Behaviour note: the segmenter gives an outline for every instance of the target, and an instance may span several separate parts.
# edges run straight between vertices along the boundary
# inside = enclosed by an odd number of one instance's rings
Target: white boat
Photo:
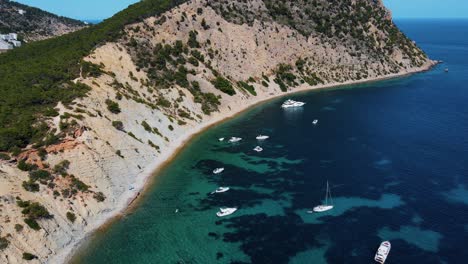
[[[263,151],[263,148],[259,147],[261,146],[256,146],[253,150],[257,152],[259,152]]]
[[[263,135],[259,135],[255,138],[258,140],[265,140],[269,138],[269,136]]]
[[[228,191],[231,189],[228,187],[220,187],[218,188],[214,191],[211,193],[223,193]]]
[[[319,124],[318,123],[318,120],[316,118],[312,123],[315,125]]]
[[[330,190],[328,180],[327,182],[327,187],[326,191],[325,204],[321,205],[319,205],[313,208],[313,212],[318,213],[328,211],[334,208],[333,203],[331,195],[331,191]],[[331,203],[329,205],[328,202],[329,198]]]
[[[238,142],[242,140],[242,138],[236,137],[231,137],[229,140],[230,143],[233,143]]]
[[[296,101],[289,99],[287,100],[283,103],[281,107],[284,108],[290,108],[301,107],[305,105],[305,103],[303,102]]]
[[[214,175],[215,174],[219,174],[224,171],[224,168],[217,168],[213,170]]]
[[[374,260],[377,262],[382,264],[385,263],[386,260],[390,252],[391,246],[390,242],[389,241],[385,241],[381,243],[380,246],[377,251]]]
[[[238,210],[237,208],[220,208],[220,211],[215,214],[219,217],[222,217],[227,216],[232,214]]]
[[[221,142],[224,141],[224,138],[219,138],[220,143]]]

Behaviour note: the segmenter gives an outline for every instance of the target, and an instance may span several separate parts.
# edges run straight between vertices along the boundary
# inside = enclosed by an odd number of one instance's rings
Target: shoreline
[[[54,256],[46,261],[49,263],[76,263],[72,260],[78,260],[81,252],[84,247],[96,233],[107,229],[116,221],[138,207],[144,196],[157,182],[158,177],[155,176],[173,161],[184,148],[198,136],[214,126],[231,119],[261,104],[274,99],[294,94],[324,89],[337,88],[368,83],[372,83],[386,80],[399,78],[423,72],[429,71],[439,63],[438,61],[429,61],[425,65],[400,72],[377,77],[343,82],[339,83],[336,82],[314,86],[304,85],[298,88],[280,94],[268,95],[261,98],[255,98],[250,102],[236,109],[223,113],[218,113],[218,115],[207,121],[200,123],[182,134],[179,138],[172,142],[164,154],[148,166],[138,177],[134,185],[135,190],[127,191],[121,196],[114,209],[102,215],[95,221],[89,224],[89,231],[85,231],[81,236],[72,238],[69,244],[63,248]]]

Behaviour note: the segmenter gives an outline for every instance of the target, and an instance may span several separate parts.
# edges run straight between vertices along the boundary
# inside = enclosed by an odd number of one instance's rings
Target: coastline
[[[293,94],[315,90],[344,87],[353,85],[376,82],[391,79],[399,78],[418,73],[427,71],[437,65],[438,61],[429,61],[428,63],[418,68],[414,68],[397,73],[373,78],[369,78],[356,81],[348,81],[340,83],[331,83],[314,86],[305,85],[284,93],[265,96],[261,98],[255,98],[250,102],[228,112],[218,114],[215,117],[201,123],[191,129],[186,131],[177,139],[172,142],[165,153],[148,166],[140,176],[134,186],[135,190],[127,191],[120,197],[116,207],[112,210],[100,216],[99,219],[93,222],[88,224],[89,232],[84,232],[78,237],[74,237],[70,243],[59,251],[52,258],[48,260],[48,263],[67,263],[73,260],[81,250],[84,244],[99,230],[104,230],[110,226],[115,221],[119,219],[128,212],[136,208],[144,195],[156,182],[158,172],[170,164],[177,155],[195,138],[202,133],[214,126],[220,123],[233,118],[263,103],[273,99]]]

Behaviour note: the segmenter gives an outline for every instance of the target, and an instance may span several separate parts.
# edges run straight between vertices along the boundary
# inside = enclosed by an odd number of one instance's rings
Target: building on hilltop
[[[0,53],[8,50],[13,49],[13,44],[9,44],[11,43],[5,41],[1,39],[0,40]]]
[[[11,49],[15,47],[20,47],[22,43],[18,39],[18,35],[15,33],[11,33],[7,34],[0,34],[0,50],[4,51],[7,50]]]

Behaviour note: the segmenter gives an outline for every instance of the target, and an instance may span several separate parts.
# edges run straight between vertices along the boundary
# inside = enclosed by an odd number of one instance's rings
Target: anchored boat
[[[230,143],[233,143],[238,142],[242,140],[242,138],[236,137],[231,137],[229,140]]]
[[[213,172],[214,174],[218,174],[224,171],[224,168],[217,168],[213,170]]]
[[[217,188],[214,192],[211,193],[223,193],[228,191],[231,189],[228,187],[221,187]]]
[[[305,103],[303,102],[296,101],[289,99],[287,100],[283,103],[281,107],[284,108],[290,108],[301,107],[305,105]]]
[[[391,246],[390,242],[389,241],[385,241],[381,243],[380,246],[377,251],[374,260],[377,262],[382,264],[385,263],[386,260],[390,252]]]
[[[237,208],[220,208],[220,211],[215,214],[219,217],[222,217],[230,215],[237,211]]]
[[[314,213],[312,212],[318,213],[328,211],[334,208],[333,203],[328,181],[327,182],[327,187],[326,191],[325,204],[321,205],[319,205],[313,208],[313,211],[309,211],[309,213]],[[330,200],[330,204],[328,204],[328,200]]]

